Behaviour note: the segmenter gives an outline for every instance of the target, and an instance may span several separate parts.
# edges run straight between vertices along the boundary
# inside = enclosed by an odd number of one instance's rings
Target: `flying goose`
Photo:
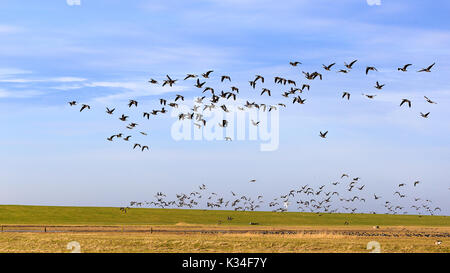
[[[186,80],[190,78],[197,78],[197,75],[193,74],[187,74],[187,76],[183,79]]]
[[[228,123],[228,121],[226,120],[222,120],[221,124],[220,122],[219,125],[221,127],[227,127]]]
[[[81,113],[84,109],[86,109],[86,108],[90,110],[90,106],[86,104],[82,104],[82,106],[80,110]]]
[[[437,104],[437,103],[431,100],[426,96],[424,96],[424,97],[428,103],[433,104]]]
[[[197,77],[197,81],[195,85],[194,86],[198,88],[202,88],[203,86],[206,82],[201,83],[199,79]]]
[[[375,86],[373,86],[377,89],[381,90],[385,85],[385,84],[380,85],[378,81],[377,81]]]
[[[322,138],[326,138],[326,137],[328,133],[328,131],[327,131],[323,133],[320,131],[320,137]]]
[[[375,95],[361,94],[364,96],[365,96],[370,99],[375,99],[373,98],[377,95]]]
[[[76,101],[71,101],[69,102],[68,102],[70,106],[74,106],[78,104],[77,103]]]
[[[271,96],[271,91],[269,89],[265,88],[263,88],[261,94],[259,95],[262,95],[267,92],[268,95]]]
[[[135,105],[136,108],[138,106],[138,102],[135,100],[129,100],[128,107],[132,107],[130,106]]]
[[[429,118],[428,117],[430,113],[430,112],[423,114],[425,113],[420,112],[421,117],[425,118]]]
[[[230,76],[224,75],[221,77],[221,82],[222,82],[226,79],[230,81],[231,83],[231,79]]]
[[[330,71],[332,66],[336,65],[334,64],[336,63],[333,63],[327,66],[323,64],[322,65],[325,70]]]
[[[254,122],[256,121],[252,120],[251,121],[254,126],[258,126],[260,122],[261,121]]]
[[[352,66],[358,61],[356,60],[352,61],[350,64],[344,63],[345,67],[349,68],[347,69],[352,69]]]
[[[436,64],[434,63],[426,68],[424,68],[418,71],[419,72],[431,72],[431,68]]]
[[[121,117],[118,118],[122,121],[126,121],[128,117],[129,116],[125,116],[123,113]]]
[[[164,85],[169,84],[170,87],[172,87],[173,83],[174,85],[177,80],[170,79],[172,78],[168,75],[166,75],[167,79],[166,81],[165,79],[162,85],[162,86],[166,86]]]
[[[368,66],[370,67],[366,67],[366,75],[367,75],[369,71],[379,71],[374,67]]]
[[[257,80],[261,80],[262,83],[264,83],[264,77],[260,75],[255,75],[254,83],[255,81],[255,84]]]
[[[350,93],[344,91],[342,97],[343,98],[347,97],[347,100],[351,99],[350,98]]]
[[[297,61],[293,62],[289,62],[291,66],[295,66],[294,67],[298,65],[299,64],[303,64],[301,62]]]
[[[106,108],[106,113],[112,115],[115,109],[116,108],[110,109],[107,107]]]
[[[408,64],[404,65],[402,68],[398,68],[398,71],[401,71],[406,72],[408,67],[412,65],[413,64]]]
[[[209,78],[209,76],[213,71],[214,70],[211,70],[207,71],[208,72],[202,74],[203,77],[205,78]]]
[[[405,103],[407,103],[410,109],[411,107],[411,101],[407,99],[402,99],[402,101],[400,105],[400,107]]]
[[[136,147],[142,148],[141,147],[143,146],[139,145],[141,144],[135,143],[133,147],[134,150]]]

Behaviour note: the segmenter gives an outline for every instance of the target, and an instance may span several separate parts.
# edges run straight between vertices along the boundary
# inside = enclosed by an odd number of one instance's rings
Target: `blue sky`
[[[450,5],[449,1],[382,0],[380,5],[369,5],[365,0],[317,1],[219,0],[189,1],[155,1],[81,0],[81,5],[68,5],[65,0],[20,2],[4,0],[0,4],[0,118],[3,130],[0,136],[0,204],[19,204],[122,206],[132,200],[149,200],[158,191],[173,193],[192,190],[202,183],[219,192],[236,192],[274,196],[308,183],[317,186],[335,181],[344,172],[361,177],[369,192],[391,197],[398,183],[422,182],[419,188],[410,188],[410,195],[430,199],[449,215],[450,115],[450,94],[448,77],[450,70]],[[335,69],[354,59],[358,59],[353,72],[346,75],[324,72],[324,80],[313,82],[305,105],[288,107],[280,112],[280,142],[277,151],[261,153],[258,141],[175,141],[171,136],[171,126],[176,119],[165,117],[144,123],[150,137],[139,139],[150,143],[151,153],[134,153],[125,143],[111,144],[104,139],[118,131],[117,120],[106,117],[104,106],[116,106],[117,111],[127,111],[126,101],[133,98],[140,101],[143,110],[157,107],[159,98],[172,98],[180,92],[190,99],[198,95],[197,89],[182,81],[172,89],[152,86],[147,83],[149,78],[162,79],[167,73],[180,80],[187,73],[202,73],[213,68],[215,75],[230,74],[235,85],[242,87],[241,99],[262,100],[253,94],[247,84],[257,73],[270,78],[281,74],[304,83],[301,71],[323,71],[320,65],[337,62]],[[90,103],[93,110],[81,113],[67,105],[68,100]],[[403,97],[413,101],[412,109],[397,107]],[[433,62],[437,62],[432,73],[415,73]],[[407,63],[414,64],[408,73],[398,72],[396,68]],[[265,99],[268,103],[289,102],[278,95]],[[364,67],[375,65],[380,72],[364,75]],[[349,102],[342,101],[340,96],[345,89],[353,94]],[[372,87],[377,80],[387,85],[381,92]],[[365,98],[360,93],[379,94],[372,102]],[[320,130],[330,132],[325,141],[317,136]],[[294,69],[287,64],[295,59],[303,65]],[[439,103],[431,106],[423,98],[424,94]],[[429,119],[420,118],[419,112],[431,112]],[[377,205],[369,202],[363,210],[375,209]],[[248,180],[256,178],[258,183],[249,185]],[[269,82],[268,88],[277,88]]]

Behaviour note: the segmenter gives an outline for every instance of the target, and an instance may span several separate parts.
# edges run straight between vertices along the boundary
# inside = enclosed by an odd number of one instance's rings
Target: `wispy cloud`
[[[42,92],[33,90],[24,90],[14,91],[2,89],[0,89],[0,98],[30,98],[38,96],[42,94]]]

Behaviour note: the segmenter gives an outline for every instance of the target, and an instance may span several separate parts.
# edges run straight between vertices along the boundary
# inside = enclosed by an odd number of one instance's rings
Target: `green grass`
[[[203,225],[216,225],[220,219],[223,226],[249,226],[249,222],[256,222],[263,226],[344,226],[344,222],[349,222],[349,226],[371,226],[375,225],[386,226],[413,226],[446,227],[450,226],[450,216],[424,216],[420,217],[415,215],[383,215],[361,214],[325,214],[319,215],[311,213],[287,212],[283,213],[267,212],[246,212],[224,211],[172,209],[157,209],[137,208],[129,209],[127,213],[120,212],[119,208],[109,207],[74,207],[40,206],[0,205],[0,224],[57,225],[173,225],[179,223]],[[228,216],[234,217],[233,221],[227,221]]]

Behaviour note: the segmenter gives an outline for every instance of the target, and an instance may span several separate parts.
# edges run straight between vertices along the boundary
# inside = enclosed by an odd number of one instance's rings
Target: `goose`
[[[78,104],[77,103],[76,101],[71,101],[69,102],[68,102],[70,106],[74,106]]]
[[[152,84],[158,84],[158,81],[154,80],[155,79],[150,79],[148,82]]]
[[[194,86],[198,88],[202,88],[203,86],[206,82],[201,83],[199,79],[197,79],[197,81],[195,85]]]
[[[199,104],[202,104],[203,102],[203,98],[204,100],[205,96],[201,97],[196,98],[195,102]]]
[[[412,65],[413,64],[405,64],[407,65],[402,66],[404,67],[398,68],[398,71],[401,71],[406,72],[408,67]]]
[[[186,80],[190,78],[197,78],[198,76],[194,74],[187,74],[187,76],[183,79]]]
[[[86,104],[82,104],[82,106],[80,110],[81,113],[85,108],[86,110],[86,108],[90,110],[91,109],[90,106]]]
[[[167,79],[166,81],[165,79],[162,85],[162,86],[166,86],[164,85],[169,84],[170,87],[172,87],[175,83],[177,80],[170,79],[172,78],[168,75],[166,75]]]
[[[380,85],[378,81],[377,81],[375,86],[373,86],[377,89],[381,90],[385,85],[385,84]]]
[[[301,62],[297,61],[293,62],[289,62],[291,66],[295,66],[294,67],[300,64],[303,64]]]
[[[257,80],[261,80],[262,83],[264,83],[264,77],[260,75],[255,75],[254,83],[255,81],[255,84]]]
[[[424,97],[428,103],[433,104],[437,104],[437,103],[431,100],[426,96],[424,96]]]
[[[414,183],[414,187],[421,182],[419,181],[415,181]]]
[[[167,102],[168,101],[164,99],[160,99],[160,104],[165,106]]]
[[[402,102],[400,104],[400,108],[403,104],[407,103],[410,109],[411,107],[411,101],[407,99],[402,99]]]
[[[374,99],[375,96],[378,96],[376,95],[361,94],[364,96],[365,96],[370,99]]]
[[[138,106],[138,102],[135,100],[129,100],[128,107],[130,107],[134,105],[135,105],[136,108]]]
[[[345,67],[349,68],[347,69],[352,69],[352,66],[358,61],[356,60],[352,61],[350,64],[344,63]]]
[[[221,124],[220,122],[219,125],[221,127],[227,127],[228,123],[228,121],[226,120],[222,120]]]
[[[367,75],[369,71],[379,71],[374,67],[368,66],[370,67],[366,67],[366,75]]]
[[[254,126],[258,126],[260,122],[261,121],[254,122],[256,121],[252,120],[251,121]]]
[[[175,99],[175,103],[178,99],[182,99],[180,100],[184,101],[184,97],[181,95],[177,94]]]
[[[327,66],[323,64],[322,65],[325,70],[330,71],[332,66],[336,65],[334,64],[336,63],[333,63]]]
[[[350,95],[352,94],[349,93],[344,91],[342,97],[343,98],[347,97],[347,101],[348,100],[350,99]]]
[[[122,121],[126,121],[128,117],[129,116],[125,116],[123,113],[121,117],[118,118]]]
[[[141,145],[137,143],[135,143],[133,147],[134,150],[136,147],[137,147],[141,148]]]
[[[142,146],[141,152],[142,151],[146,150],[145,149],[149,150],[149,147],[147,146]]]
[[[262,94],[267,93],[270,97],[271,95],[271,91],[269,89],[265,88],[263,88],[261,94],[259,95],[264,95]]]
[[[327,131],[323,133],[320,131],[320,137],[322,138],[326,138],[326,137],[328,133],[328,131]]]
[[[106,113],[112,115],[115,110],[115,108],[111,109],[110,110],[107,106],[106,108]]]
[[[211,70],[207,71],[208,72],[202,74],[203,77],[205,78],[209,78],[209,76],[213,71],[214,70]]]
[[[418,71],[419,72],[431,72],[431,68],[436,64],[434,63],[426,68],[424,68]]]
[[[227,79],[228,80],[231,82],[231,80],[230,76],[224,75],[221,77],[221,82],[222,82]]]
[[[428,117],[430,113],[430,112],[425,113],[425,114],[421,112],[420,113],[421,117],[425,118],[429,118]]]
[[[304,104],[306,100],[307,99],[303,99],[303,101],[300,96],[298,96],[294,98],[293,101],[293,105],[296,101],[297,102],[300,104]]]

